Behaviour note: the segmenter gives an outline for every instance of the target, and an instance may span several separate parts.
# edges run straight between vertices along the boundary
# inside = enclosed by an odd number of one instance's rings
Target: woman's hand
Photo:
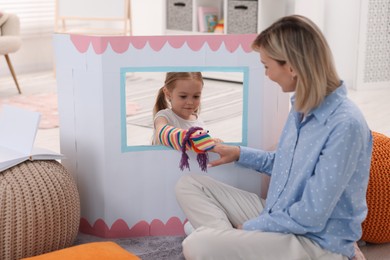
[[[209,162],[208,167],[212,167],[224,164],[233,162],[238,160],[240,155],[240,150],[239,146],[232,146],[220,143],[217,143],[214,148],[209,151],[212,152],[219,154],[220,158],[216,160]]]

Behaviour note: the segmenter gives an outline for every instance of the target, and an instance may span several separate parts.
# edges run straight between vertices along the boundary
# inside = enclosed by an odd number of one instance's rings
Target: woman
[[[217,144],[212,151],[219,154],[220,158],[210,163],[210,167],[232,162],[271,176],[266,202],[262,201],[257,195],[218,182],[206,176],[196,175],[188,175],[181,178],[176,187],[177,199],[187,217],[196,229],[183,243],[183,251],[186,259],[351,259],[355,256],[354,243],[362,236],[361,224],[367,213],[365,198],[368,180],[372,145],[371,133],[359,109],[348,99],[346,86],[339,78],[334,65],[330,49],[324,36],[315,24],[305,17],[295,15],[282,18],[260,33],[253,43],[252,48],[259,53],[267,76],[279,84],[283,91],[295,93],[291,99],[292,107],[278,144],[276,151],[269,152],[250,148]]]

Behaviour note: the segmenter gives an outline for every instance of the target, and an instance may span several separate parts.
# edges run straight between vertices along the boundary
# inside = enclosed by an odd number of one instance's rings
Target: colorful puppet
[[[208,156],[207,152],[215,146],[215,142],[208,133],[209,132],[204,130],[200,127],[192,127],[187,130],[166,125],[159,131],[159,137],[160,143],[164,145],[172,148],[176,150],[182,151],[182,155],[179,166],[182,171],[186,168],[190,169],[189,164],[189,158],[187,154],[187,150],[191,150],[197,153],[197,160],[201,170],[207,172]]]

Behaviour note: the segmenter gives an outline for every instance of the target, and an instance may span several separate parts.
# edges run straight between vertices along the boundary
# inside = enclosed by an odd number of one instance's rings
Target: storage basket
[[[173,30],[177,30],[192,31],[192,19],[193,13],[192,0],[168,0],[167,3],[167,29]]]
[[[227,28],[227,34],[246,34],[257,33],[258,9],[258,2],[256,1],[229,0],[228,3]]]

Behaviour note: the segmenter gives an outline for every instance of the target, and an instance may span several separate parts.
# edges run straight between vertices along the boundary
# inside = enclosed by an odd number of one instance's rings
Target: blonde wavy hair
[[[341,83],[334,64],[332,53],[324,36],[318,27],[308,18],[298,15],[292,15],[281,18],[259,34],[252,44],[252,50],[259,52],[261,48],[266,52],[269,57],[275,60],[281,65],[288,63],[297,75],[297,83],[295,93],[295,109],[300,112],[307,113],[321,104],[326,96],[339,87]]]

